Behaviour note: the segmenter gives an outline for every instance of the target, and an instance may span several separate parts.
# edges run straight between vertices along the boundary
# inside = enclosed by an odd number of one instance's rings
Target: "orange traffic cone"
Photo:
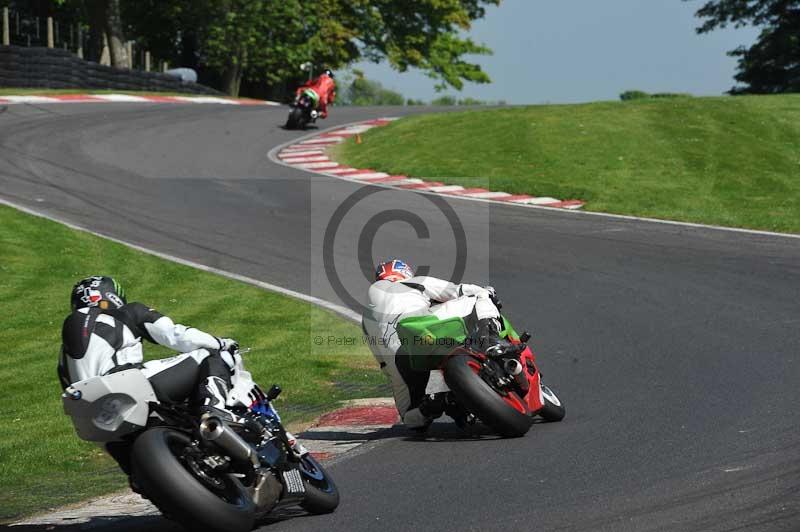
[[[356,134],[356,144],[362,144],[362,139],[360,134]]]

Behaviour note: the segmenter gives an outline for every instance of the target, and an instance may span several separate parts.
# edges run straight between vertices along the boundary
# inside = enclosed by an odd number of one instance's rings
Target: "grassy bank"
[[[359,167],[441,180],[451,184],[483,187],[504,191],[587,201],[586,210],[788,232],[800,232],[800,95],[668,99],[499,109],[409,117],[365,134],[361,145],[351,140],[336,148],[339,161]]]
[[[285,388],[276,405],[287,421],[308,419],[343,399],[376,395],[383,390],[383,379],[366,347],[357,341],[355,347],[315,347],[312,343],[313,333],[361,338],[358,326],[303,302],[144,254],[111,242],[0,205],[0,315],[4,316],[0,336],[0,381],[3,385],[0,425],[5,429],[0,445],[0,521],[28,512],[101,494],[126,485],[112,461],[91,444],[78,440],[68,418],[63,415],[56,369],[62,319],[69,313],[69,292],[76,279],[101,272],[124,282],[130,299],[146,302],[178,321],[218,335],[236,338],[253,351],[246,356],[246,366],[265,387],[276,381]],[[147,345],[148,359],[175,354],[163,348]]]

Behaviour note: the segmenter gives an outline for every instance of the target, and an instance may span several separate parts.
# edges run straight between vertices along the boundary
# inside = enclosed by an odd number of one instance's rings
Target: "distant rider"
[[[63,389],[76,382],[133,368],[140,369],[151,382],[160,400],[180,401],[189,398],[192,406],[200,413],[211,412],[229,419],[234,416],[225,407],[231,383],[231,372],[240,356],[237,342],[229,338],[220,338],[194,328],[174,323],[172,319],[141,303],[135,302],[127,303],[124,290],[120,284],[109,276],[94,276],[83,279],[74,285],[71,295],[71,313],[64,321],[62,329],[62,345],[58,369],[59,376]],[[151,343],[159,344],[184,354],[163,359],[143,362],[143,339]]]
[[[331,70],[325,69],[321,75],[315,79],[307,82],[296,90],[296,97],[300,97],[303,93],[307,93],[314,103],[314,109],[318,112],[320,117],[324,119],[327,118],[327,106],[335,101],[335,86],[334,75]]]
[[[397,322],[404,317],[434,315],[441,319],[459,316],[463,318],[481,346],[488,350],[499,344],[500,315],[494,289],[470,284],[458,284],[432,277],[416,277],[412,268],[405,262],[399,259],[392,259],[378,264],[376,272],[376,280],[370,287],[368,293],[368,310],[362,318],[362,327],[368,338],[368,343],[382,370],[391,381],[395,403],[404,423],[411,428],[423,429],[443,413],[445,406],[441,395],[425,395],[430,373],[413,370],[396,331]]]

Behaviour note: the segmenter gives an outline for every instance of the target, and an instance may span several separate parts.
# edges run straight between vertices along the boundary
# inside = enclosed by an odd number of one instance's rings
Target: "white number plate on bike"
[[[291,469],[293,470],[285,471],[282,473],[287,495],[299,495],[305,493],[305,486],[300,471],[296,469]]]

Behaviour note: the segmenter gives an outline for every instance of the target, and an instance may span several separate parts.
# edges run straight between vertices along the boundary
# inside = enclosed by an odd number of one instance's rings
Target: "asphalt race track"
[[[0,197],[136,244],[338,302],[361,298],[368,283],[362,271],[372,258],[398,254],[442,277],[463,269],[465,280],[494,284],[517,328],[531,330],[543,375],[568,408],[563,423],[536,425],[524,439],[500,440],[480,434],[465,437],[450,423],[436,423],[425,441],[397,429],[331,468],[343,496],[338,512],[328,516],[283,515],[266,530],[495,530],[768,531],[800,528],[800,240],[456,200],[435,201],[413,192],[378,190],[363,199],[353,195],[361,186],[276,165],[266,156],[272,148],[304,134],[281,129],[286,109],[203,105],[61,104],[43,106],[15,105],[0,113]],[[409,109],[334,108],[326,127],[368,118],[401,115]],[[94,523],[93,530],[175,530],[166,520],[147,518]],[[340,220],[333,245],[324,246],[326,229],[331,237],[334,213]],[[125,279],[131,293],[136,294],[136,279]]]

